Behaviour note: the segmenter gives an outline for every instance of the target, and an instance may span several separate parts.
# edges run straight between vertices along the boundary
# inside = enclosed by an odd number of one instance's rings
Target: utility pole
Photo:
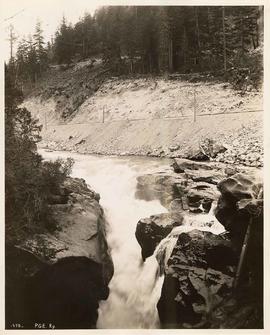
[[[47,113],[45,110],[45,116],[44,114],[45,117],[45,121],[44,119],[45,123],[45,130],[47,130]]]
[[[195,109],[197,109],[196,94],[195,88],[194,87],[193,96],[193,110],[194,114],[193,117],[193,121],[196,122],[196,116],[197,110]]]
[[[102,123],[104,123],[105,117],[105,108],[103,105],[102,116]]]
[[[10,60],[12,63],[13,59],[13,49],[14,43],[17,39],[17,37],[15,35],[14,31],[14,27],[11,23],[8,28],[9,28],[9,38],[7,40],[9,41],[10,45]]]

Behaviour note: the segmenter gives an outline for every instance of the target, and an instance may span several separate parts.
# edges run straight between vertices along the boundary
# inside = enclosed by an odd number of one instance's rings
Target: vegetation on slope
[[[17,69],[17,76],[19,80],[28,80],[35,82],[45,71],[50,64],[68,64],[72,62],[98,56],[105,64],[110,65],[115,74],[148,74],[170,72],[190,73],[210,71],[216,75],[224,77],[232,82],[235,87],[245,90],[247,82],[256,88],[260,87],[262,75],[262,49],[263,11],[261,6],[111,6],[99,8],[93,16],[86,13],[74,26],[68,23],[64,16],[53,39],[46,45],[43,37],[40,21],[36,26],[36,31],[32,38],[20,40],[15,62]]]
[[[41,139],[39,135],[41,128],[31,116],[30,112],[24,108],[18,108],[18,104],[22,99],[22,94],[17,88],[14,83],[14,69],[11,62],[10,66],[5,66],[5,165],[5,177],[6,235],[7,244],[12,244],[26,235],[36,232],[54,228],[53,223],[50,217],[49,205],[51,196],[59,191],[60,185],[70,173],[73,163],[70,159],[66,161],[59,160],[55,162],[43,162],[41,157],[37,152],[36,143]]]

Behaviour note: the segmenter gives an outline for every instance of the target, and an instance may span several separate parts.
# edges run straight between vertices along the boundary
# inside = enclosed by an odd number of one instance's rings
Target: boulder
[[[182,188],[182,190],[186,187],[187,183],[185,176],[175,174],[172,172],[167,172],[169,173],[164,173],[148,174],[137,177],[137,185],[136,194],[135,194],[138,199],[142,199],[148,201],[154,200],[158,199],[164,207],[168,208],[171,202],[181,191],[180,189]],[[178,185],[178,189],[175,188],[175,185]]]
[[[261,175],[250,173],[238,173],[223,180],[217,187],[221,193],[215,212],[216,217],[229,233],[235,247],[238,252],[243,251],[243,243],[245,240],[245,253],[242,262],[242,270],[238,278],[238,282],[240,286],[246,285],[249,291],[245,292],[244,296],[257,305],[257,310],[258,318],[262,320],[263,284],[263,188]]]
[[[219,194],[217,189],[214,185],[206,183],[200,182],[194,184],[194,186],[190,187],[188,190],[186,195],[188,200],[188,204],[190,207],[197,208],[201,207],[203,208],[205,212],[209,212],[211,208],[212,204],[212,202],[218,199]]]
[[[225,176],[223,172],[222,171],[214,170],[186,170],[185,173],[187,179],[190,179],[194,181],[195,182],[203,182],[211,184],[216,185],[223,180]]]
[[[143,260],[152,255],[160,241],[166,237],[170,233],[174,227],[179,226],[183,224],[183,216],[177,212],[171,213],[164,213],[156,215],[150,216],[150,218],[145,218],[140,220],[137,225],[135,235],[139,244],[140,244],[142,250],[141,252]]]
[[[190,148],[189,151],[185,155],[186,158],[191,160],[194,161],[209,161],[209,156],[207,155],[198,147],[199,148]]]
[[[238,258],[233,249],[230,241],[226,235],[215,235],[209,232],[205,232],[197,230],[194,230],[187,233],[181,233],[165,266],[165,276],[160,299],[157,306],[162,328],[208,328],[208,313],[230,295],[232,288],[235,270],[238,262]]]
[[[263,216],[262,180],[259,175],[239,173],[237,173],[221,181],[217,186],[221,194],[219,198],[215,214],[220,223],[231,233],[232,237],[237,239],[240,246],[242,242],[251,217],[254,221]],[[259,224],[258,229],[262,229],[262,224]]]
[[[187,170],[212,170],[213,167],[209,164],[201,162],[195,162],[191,160],[187,159],[179,158],[175,158],[172,164],[172,165],[174,172],[179,173],[183,173]]]

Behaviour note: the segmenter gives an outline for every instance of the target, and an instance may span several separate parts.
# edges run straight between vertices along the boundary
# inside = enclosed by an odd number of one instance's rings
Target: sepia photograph
[[[4,177],[3,204],[4,217],[3,270],[4,311],[1,316],[4,330],[135,330],[240,330],[266,330],[265,310],[264,197],[264,128],[264,25],[265,7],[263,3],[253,1],[231,4],[220,1],[206,3],[177,1],[168,3],[109,2],[80,0],[1,0],[3,37],[1,54],[3,59],[3,137]]]

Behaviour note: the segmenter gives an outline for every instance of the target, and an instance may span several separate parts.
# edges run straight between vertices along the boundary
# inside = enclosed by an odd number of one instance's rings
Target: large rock
[[[208,328],[208,315],[211,310],[229,296],[232,288],[235,271],[238,259],[233,249],[230,241],[226,235],[215,235],[209,232],[203,232],[198,230],[194,230],[187,233],[181,233],[165,267],[165,279],[163,285],[160,299],[157,306],[162,328]]]
[[[259,175],[238,173],[221,181],[217,186],[221,194],[219,198],[215,214],[217,218],[220,222],[231,234],[235,238],[241,243],[244,237],[248,225],[251,219],[258,222],[258,229],[262,230],[263,201],[262,186],[262,181]]]
[[[156,215],[150,216],[150,218],[145,218],[140,220],[137,225],[135,235],[139,244],[140,244],[142,250],[141,252],[143,260],[152,255],[160,241],[166,237],[170,233],[174,227],[182,225],[183,221],[183,216],[179,213],[173,212],[171,213],[164,213]]]
[[[190,147],[188,152],[185,153],[185,157],[188,159],[195,161],[209,161],[209,156],[204,153],[199,147],[195,148]]]
[[[106,299],[109,293],[108,285],[113,273],[113,264],[108,249],[106,238],[106,223],[102,209],[98,202],[99,196],[94,191],[90,190],[82,179],[73,179],[69,178],[62,187],[60,193],[69,199],[65,203],[50,205],[51,217],[55,231],[35,235],[6,250],[7,277],[6,281],[7,311],[7,328],[10,328],[12,323],[21,322],[25,328],[33,329],[36,322],[50,322],[57,328],[95,328],[97,317],[98,304],[101,299]]]
[[[199,183],[194,183],[194,186],[191,186],[188,190],[186,195],[188,200],[188,204],[190,208],[194,208],[197,209],[201,208],[201,211],[209,212],[211,208],[213,201],[217,200],[219,194],[217,189],[214,185],[202,182],[197,182]]]
[[[212,166],[210,164],[201,162],[197,162],[187,159],[179,158],[175,158],[172,164],[172,166],[175,172],[178,173],[182,173],[186,171],[187,170],[202,170],[200,169],[207,170],[211,170],[212,168]]]
[[[207,138],[203,140],[198,145],[198,146],[193,148],[189,148],[188,152],[186,152],[185,157],[191,160],[198,161],[206,161],[216,157],[219,154],[224,153],[227,149],[228,148],[221,143],[219,143],[212,139]]]
[[[164,207],[168,208],[172,200],[177,196],[179,196],[179,193],[183,193],[183,191],[188,184],[185,176],[181,175],[174,174],[173,172],[168,172],[164,173],[148,174],[137,177],[137,184],[136,197],[144,200],[149,201],[158,199]],[[175,188],[175,185],[178,185],[178,189]]]
[[[200,169],[200,163],[192,162],[188,161],[188,166],[191,168],[196,168],[196,170],[187,169],[185,173],[178,174],[172,171],[166,171],[153,174],[142,175],[137,178],[138,183],[137,184],[136,197],[147,201],[157,199],[170,211],[175,211],[176,206],[179,211],[188,210],[195,212],[209,211],[214,200],[217,200],[219,193],[215,185],[225,177],[223,170],[218,170],[212,165],[203,165],[203,169]],[[176,205],[175,199],[178,199]]]
[[[193,180],[195,182],[203,182],[211,184],[216,185],[224,179],[225,175],[223,171],[221,170],[201,170],[197,169],[199,170],[186,170],[185,174],[187,179]]]
[[[218,186],[221,193],[215,213],[217,218],[229,232],[232,240],[239,252],[242,248],[244,239],[246,238],[246,252],[242,267],[242,271],[238,280],[240,284],[244,283],[248,280],[249,294],[258,306],[257,310],[258,315],[262,314],[263,288],[263,188],[261,176],[257,173],[250,173],[245,174],[241,173],[236,174],[222,181]],[[249,236],[247,233],[249,226]]]

